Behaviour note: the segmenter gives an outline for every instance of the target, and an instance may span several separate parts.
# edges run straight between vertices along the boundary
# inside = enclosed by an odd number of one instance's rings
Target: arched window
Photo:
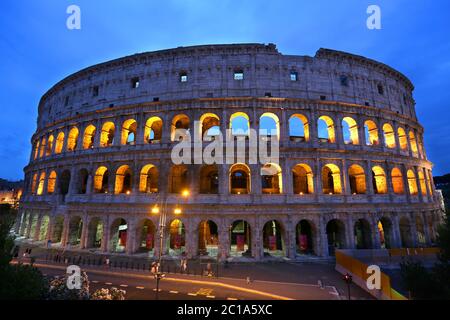
[[[39,181],[37,191],[37,195],[42,195],[44,191],[44,184],[46,175],[45,172],[43,172],[40,174]]]
[[[346,144],[350,144],[355,145],[359,144],[358,127],[357,123],[356,122],[353,118],[349,117],[344,117],[342,121],[343,133],[344,143]]]
[[[269,163],[264,165],[261,169],[261,173],[262,193],[265,194],[282,194],[282,171],[279,165],[273,163]]]
[[[149,118],[146,122],[144,132],[144,142],[149,143],[157,143],[161,142],[162,134],[162,129],[163,123],[161,119],[161,118],[154,116]]]
[[[137,126],[137,122],[133,119],[129,119],[125,121],[124,122],[122,126],[121,144],[124,145],[134,145],[136,141]]]
[[[353,194],[365,194],[366,192],[366,179],[365,175],[364,170],[361,166],[354,164],[349,167],[349,168],[348,172],[351,192]]]
[[[383,126],[383,133],[384,137],[385,145],[387,148],[395,148],[396,146],[395,138],[395,134],[393,129],[391,125],[387,123],[386,122]]]
[[[404,150],[408,150],[408,144],[407,137],[405,131],[402,127],[399,127],[397,131],[398,133],[398,137],[399,141],[400,149],[406,151]]]
[[[379,143],[378,129],[376,123],[371,120],[367,120],[364,125],[365,133],[365,137],[366,145],[378,145]]]
[[[311,169],[309,165],[303,164],[298,164],[292,169],[293,179],[293,190],[294,194],[310,194],[314,193],[313,178],[313,174]]]
[[[290,117],[289,122],[289,131],[290,139],[291,141],[300,142],[309,141],[309,124],[308,120],[304,115],[300,114],[295,114]]]
[[[419,169],[418,171],[419,185],[420,183],[421,193],[423,195],[427,195],[427,189],[425,179],[424,172],[423,174],[423,169]]]
[[[250,170],[247,165],[238,163],[233,165],[230,169],[230,194],[246,194],[250,193]]]
[[[33,160],[34,158],[34,160],[38,158],[40,149],[40,141],[38,140],[35,145],[34,154]]]
[[[334,121],[328,116],[321,116],[318,120],[318,134],[319,142],[335,143],[335,132]]]
[[[408,182],[409,192],[411,195],[417,195],[418,193],[418,189],[416,177],[414,171],[411,169],[410,168],[407,172],[407,178]]]
[[[100,146],[103,147],[108,147],[112,145],[114,141],[115,133],[115,126],[113,122],[107,122],[103,124],[101,133],[100,142]]]
[[[280,125],[278,116],[273,113],[265,113],[260,116],[259,130],[259,135],[264,136],[275,136],[278,140],[280,136]]]
[[[70,182],[71,178],[71,175],[69,170],[64,170],[61,175],[59,181],[59,188],[61,195],[65,195],[68,193],[69,189]]]
[[[338,166],[334,164],[326,164],[322,169],[322,181],[323,193],[326,194],[341,194],[342,192],[341,182],[340,171]]]
[[[83,149],[90,149],[94,147],[94,141],[96,129],[92,124],[87,126],[84,132],[83,143]]]
[[[108,193],[109,174],[108,169],[104,166],[100,166],[96,171],[94,178],[94,192],[97,193]]]
[[[52,135],[50,135],[47,142],[47,146],[45,154],[46,156],[50,156],[52,153],[54,140],[54,136]]]
[[[374,166],[372,169],[372,180],[374,192],[376,194],[386,194],[388,190],[387,187],[387,181],[385,172],[382,167],[378,166]]]
[[[418,151],[417,143],[414,132],[411,129],[409,132],[409,136],[411,148],[411,150],[413,153],[417,153]]]
[[[47,193],[49,194],[53,194],[55,192],[55,188],[57,175],[55,171],[51,171],[51,172],[48,178],[47,189]]]
[[[47,138],[43,137],[41,142],[39,156],[41,158],[45,156],[46,146],[46,139]]]
[[[154,193],[158,192],[158,188],[159,174],[157,169],[154,165],[150,164],[146,164],[142,169],[140,175],[139,191],[143,193]]]
[[[393,186],[393,190],[395,194],[403,194],[404,192],[403,177],[401,172],[400,169],[396,168],[393,168],[391,172],[391,177]]]
[[[78,173],[78,194],[86,194],[87,188],[88,177],[89,175],[88,171],[85,169],[81,169]]]
[[[236,112],[230,116],[230,126],[231,132],[233,136],[247,136],[249,135],[250,123],[250,119],[246,113],[242,112]]]
[[[432,175],[431,170],[425,170],[426,179],[429,191],[431,195],[433,195],[432,182]]]
[[[62,152],[64,143],[64,139],[65,137],[64,132],[60,132],[57,137],[56,141],[55,150],[55,154],[60,154]]]
[[[118,168],[116,172],[115,189],[115,193],[117,194],[124,193],[128,194],[131,193],[132,189],[132,174],[131,170],[128,165],[123,165]]]
[[[169,192],[172,193],[182,193],[184,190],[189,189],[189,176],[187,167],[184,165],[173,165],[170,171],[169,182]]]
[[[171,130],[171,141],[181,141],[190,137],[190,120],[188,116],[184,114],[178,114],[172,119]]]
[[[204,113],[200,118],[200,138],[202,141],[205,140],[207,141],[221,134],[220,129],[220,120],[218,116],[212,113]]]
[[[206,165],[201,168],[200,173],[200,193],[203,194],[217,194],[218,192],[219,182],[219,178],[217,165]]]
[[[70,131],[68,136],[67,143],[67,151],[73,151],[76,149],[78,141],[78,137],[79,133],[78,129],[75,127],[73,127]]]
[[[34,194],[36,193],[37,185],[37,181],[38,175],[36,172],[33,176],[32,180],[31,189],[31,193]]]

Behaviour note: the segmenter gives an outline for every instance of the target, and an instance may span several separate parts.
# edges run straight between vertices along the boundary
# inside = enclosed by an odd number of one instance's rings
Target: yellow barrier
[[[365,282],[369,276],[367,272],[368,265],[365,264],[354,258],[343,253],[339,251],[336,251],[336,263],[345,269],[353,275],[359,278]],[[382,272],[381,275],[381,290],[385,297],[387,297],[392,300],[408,300],[395,290],[391,288],[391,284],[389,276]],[[396,248],[391,250],[397,250]]]
[[[430,255],[434,255],[439,253],[439,248],[396,248],[394,249],[389,249],[388,251],[390,256],[415,256]]]

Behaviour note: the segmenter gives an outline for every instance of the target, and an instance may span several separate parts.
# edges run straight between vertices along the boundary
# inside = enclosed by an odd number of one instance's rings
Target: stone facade
[[[321,48],[314,57],[281,55],[273,44],[234,44],[197,46],[137,54],[103,63],[81,70],[58,83],[43,96],[39,105],[38,128],[31,141],[33,146],[29,164],[25,168],[25,185],[16,232],[28,238],[108,252],[123,251],[128,254],[148,251],[157,256],[159,215],[151,211],[156,206],[168,213],[163,249],[165,254],[195,256],[207,252],[224,258],[244,254],[259,260],[269,255],[293,258],[305,254],[328,256],[337,248],[363,248],[428,246],[432,243],[442,214],[432,179],[432,163],[427,159],[423,144],[423,129],[416,118],[412,84],[404,75],[381,63],[355,55]],[[277,124],[280,147],[279,174],[268,184],[259,176],[260,165],[219,165],[206,168],[201,165],[174,166],[170,158],[176,127],[201,135],[214,126],[224,133],[237,115],[246,119],[250,128],[259,129],[262,118],[268,116]],[[319,122],[326,126],[326,138],[319,134]],[[193,121],[201,121],[204,127],[195,129]],[[190,194],[186,200],[180,193],[187,188]],[[174,208],[181,208],[181,214],[174,214]]]

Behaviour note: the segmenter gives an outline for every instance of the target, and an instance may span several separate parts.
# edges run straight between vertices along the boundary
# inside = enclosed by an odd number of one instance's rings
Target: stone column
[[[114,124],[115,128],[114,137],[113,141],[112,146],[120,146],[121,144],[122,129],[123,121],[123,117],[121,116],[119,116],[114,119]]]
[[[249,166],[251,171],[251,194],[256,195],[258,196],[262,194],[261,173],[261,168],[259,164],[254,164],[256,165],[251,165]]]
[[[308,120],[310,132],[309,130],[309,136],[310,140],[309,142],[312,146],[316,148],[319,144],[318,140],[317,113],[315,106],[311,109],[311,111],[310,116]]]
[[[396,215],[392,215],[391,213],[392,227],[393,240],[392,247],[395,248],[401,248],[402,246],[401,235],[399,223],[399,217]]]
[[[37,220],[35,228],[35,231],[33,236],[33,240],[38,241],[39,239],[40,234],[40,230],[42,219],[42,214],[39,214]]]
[[[354,220],[351,214],[347,214],[347,216],[345,220],[345,225],[346,233],[345,231],[346,236],[347,248],[350,249],[354,249],[356,248],[355,244],[354,233]]]
[[[293,187],[292,170],[291,166],[287,158],[284,158],[284,160],[282,166],[282,183],[283,187],[282,189],[284,194],[288,195],[292,195],[293,193]]]
[[[141,145],[145,143],[144,140],[145,127],[146,123],[145,118],[143,112],[139,112],[136,117],[137,124],[136,135],[136,145]]]
[[[76,193],[76,186],[78,178],[78,174],[76,174],[76,169],[77,168],[73,167],[71,169],[69,186],[68,190],[68,194],[66,195],[70,196]]]
[[[411,195],[410,193],[408,180],[407,176],[407,172],[405,164],[401,164],[400,167],[400,168],[402,175],[403,182],[404,188],[404,192],[406,195],[408,204],[409,203],[411,203]]]
[[[342,164],[341,169],[342,167],[341,174],[342,178],[341,181],[343,182],[342,189],[342,194],[346,195],[350,195],[351,193],[350,182],[348,172],[348,167],[346,159],[342,159]]]
[[[109,216],[106,216],[103,220],[102,218],[103,226],[103,231],[101,243],[101,251],[105,252],[109,252],[110,250],[110,240],[109,242],[110,236],[110,231],[109,220]]]
[[[101,138],[102,126],[102,119],[97,119],[95,122],[95,127],[96,127],[95,131],[94,140],[94,148],[97,147],[101,147],[100,142]]]
[[[286,234],[285,237],[287,241],[286,246],[287,246],[286,251],[287,257],[291,259],[295,259],[296,253],[296,234],[295,225],[292,220],[292,216],[288,216],[287,222],[286,223],[285,230]]]
[[[425,202],[424,201],[422,190],[422,186],[420,182],[419,171],[418,167],[416,166],[415,166],[412,168],[415,175],[417,187],[418,187],[418,194],[419,202],[421,203]],[[426,190],[424,190],[425,192],[426,194]]]
[[[319,245],[318,247],[320,251],[321,252],[317,252],[318,255],[324,257],[328,257],[329,255],[328,242],[326,226],[326,222],[325,217],[321,215],[318,220],[317,236],[316,237],[319,241]]]
[[[259,216],[254,219],[255,222],[252,229],[251,230],[251,236],[252,256],[258,261],[262,259],[264,255],[263,252],[264,251],[262,242],[263,242],[261,231],[261,225],[260,227]]]
[[[222,220],[219,227],[219,256],[221,261],[225,260],[229,255],[230,241],[230,231],[229,226],[224,218]]]
[[[366,160],[368,161],[365,161],[366,180],[366,192],[370,197],[375,194],[375,192],[373,186],[373,181],[372,164],[370,160]]]
[[[135,252],[136,232],[136,224],[135,219],[134,219],[130,217],[127,221],[127,235],[126,250],[126,254],[129,255],[133,254]]]
[[[31,211],[29,215],[28,222],[26,232],[26,238],[29,239],[31,234],[31,230],[33,218],[34,213],[32,212]]]
[[[317,202],[319,198],[319,195],[323,194],[322,177],[322,172],[321,163],[319,159],[316,159],[314,165],[312,169],[314,174],[314,185],[315,197],[315,201]]]
[[[371,225],[372,233],[373,250],[374,249],[380,249],[381,247],[381,240],[378,228],[378,220],[375,215],[377,214],[374,212],[370,212],[369,215],[369,221]]]
[[[83,217],[82,218],[82,230],[80,242],[80,247],[81,249],[85,249],[86,247],[88,234],[89,228],[89,223],[87,213],[84,213]]]
[[[421,215],[423,223],[424,233],[426,244],[427,247],[430,247],[432,243],[430,233],[430,231],[428,227],[429,224],[428,223],[426,212],[421,212]]]
[[[345,148],[344,138],[343,135],[342,120],[337,116],[335,120],[333,118],[333,121],[335,121],[336,135],[336,144],[340,150]]]

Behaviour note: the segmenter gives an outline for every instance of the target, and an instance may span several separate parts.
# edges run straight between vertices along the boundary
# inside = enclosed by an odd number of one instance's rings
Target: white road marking
[[[137,286],[136,289],[144,290],[143,289],[145,288],[141,286]]]
[[[177,294],[180,292],[172,290],[168,292],[171,292],[169,293]]]
[[[197,296],[197,294],[195,293],[189,293],[186,295],[193,296]]]
[[[93,280],[93,281],[90,282],[94,283],[99,283],[99,281]]]
[[[112,283],[110,282],[105,282],[106,285],[112,285]]]
[[[128,285],[122,284],[121,283],[120,287],[126,287],[124,288],[128,287]]]
[[[236,298],[228,297],[227,300],[239,300]]]
[[[215,299],[215,296],[209,295],[205,296],[208,298]]]

